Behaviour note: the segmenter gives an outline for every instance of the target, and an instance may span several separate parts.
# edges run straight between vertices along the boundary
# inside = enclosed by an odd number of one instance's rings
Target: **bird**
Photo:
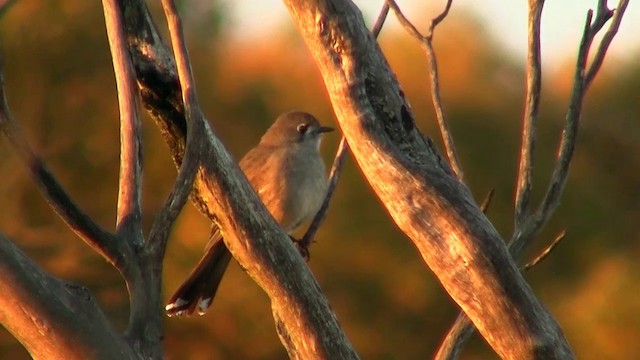
[[[321,125],[313,115],[302,111],[291,111],[280,115],[264,134],[257,145],[245,154],[239,164],[251,185],[274,219],[289,235],[317,213],[321,206],[327,192],[327,178],[325,166],[319,151],[323,134],[333,131],[333,128]],[[225,271],[231,259],[231,255],[224,242],[221,230],[214,224],[204,254],[186,279],[170,298],[165,308],[168,316],[190,316],[197,309],[198,315],[204,315],[212,303]]]

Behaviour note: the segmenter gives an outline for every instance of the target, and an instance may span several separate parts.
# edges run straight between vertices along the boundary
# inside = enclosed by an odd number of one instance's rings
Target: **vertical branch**
[[[133,236],[136,243],[142,243],[141,210],[142,147],[141,142],[141,123],[137,113],[136,93],[134,80],[135,76],[128,49],[128,45],[125,39],[122,13],[115,0],[103,0],[103,6],[107,31],[117,85],[121,127],[120,132],[121,147],[119,185],[116,226],[118,235]]]
[[[541,51],[540,47],[541,35],[541,20],[544,0],[529,0],[528,41],[528,49],[526,71],[526,101],[523,121],[520,160],[516,183],[515,208],[515,228],[519,228],[526,219],[532,185],[532,174],[534,163],[534,155],[537,127],[537,121],[541,89]]]
[[[171,41],[177,68],[178,76],[182,90],[183,102],[185,105],[185,112],[187,123],[195,121],[196,116],[202,121],[202,115],[199,109],[198,101],[189,58],[184,38],[181,20],[173,0],[162,0],[162,2],[170,33]]]

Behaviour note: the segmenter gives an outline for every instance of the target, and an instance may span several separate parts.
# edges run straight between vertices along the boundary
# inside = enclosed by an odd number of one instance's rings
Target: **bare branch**
[[[473,324],[466,314],[464,312],[460,312],[458,316],[440,345],[434,357],[434,360],[453,360],[458,359],[468,340],[475,331]]]
[[[541,36],[541,20],[544,0],[529,0],[528,41],[528,49],[526,71],[526,99],[522,130],[522,135],[519,166],[516,183],[515,208],[515,227],[519,228],[528,217],[528,208],[532,184],[532,174],[534,163],[534,155],[537,127],[537,121],[541,88],[541,75],[542,71],[540,42]]]
[[[393,10],[397,18],[400,23],[411,36],[421,43],[423,43],[425,38],[420,32],[406,17],[402,12],[395,0],[386,0],[386,4]]]
[[[596,53],[585,77],[585,87],[588,88],[599,70],[603,62],[608,49],[618,31],[621,22],[629,2],[629,0],[620,0],[616,9],[613,15],[612,22],[603,37]],[[598,12],[609,13],[611,12],[606,8],[606,1],[601,0],[604,4],[604,9]]]
[[[560,198],[568,177],[569,168],[575,147],[583,101],[588,85],[585,73],[588,58],[588,54],[594,38],[607,20],[611,18],[610,12],[605,6],[599,5],[599,11],[593,19],[593,11],[589,9],[587,16],[579,49],[574,77],[574,83],[566,116],[566,124],[561,136],[556,164],[546,193],[540,205],[534,214],[514,236],[512,248],[512,253],[517,258],[525,247],[546,223],[560,203]],[[610,25],[610,31],[615,32],[619,25],[625,9],[624,5],[617,14],[616,21]],[[595,74],[597,68],[593,68]]]
[[[387,0],[386,3],[392,8],[401,24],[407,32],[419,41],[426,52],[429,69],[432,100],[436,114],[437,120],[449,162],[456,176],[461,180],[463,179],[463,173],[448,123],[445,118],[444,111],[440,94],[439,75],[436,55],[432,43],[435,29],[445,18],[448,14],[452,4],[452,0],[448,0],[444,10],[436,18],[432,19],[427,35],[423,36],[411,22],[404,15],[394,0]]]
[[[341,174],[346,153],[348,152],[349,147],[344,136],[343,136],[339,144],[330,173],[328,182],[327,193],[321,207],[314,217],[309,227],[302,238],[297,244],[302,256],[308,259],[309,257],[309,253],[308,249],[314,238],[321,224],[325,219],[329,204]]]
[[[102,311],[87,289],[77,285],[65,282],[48,274],[32,261],[9,240],[0,233],[0,294],[0,323],[20,341],[34,359],[49,359],[53,358],[70,359],[137,359],[132,350],[112,327]]]
[[[114,0],[103,0],[103,6],[105,21],[116,81],[120,114],[120,139],[121,143],[119,185],[116,226],[116,233],[131,242],[142,245],[143,237],[142,233],[141,196],[142,161],[141,124],[138,114],[136,99],[136,91],[134,82],[135,76],[124,34],[123,23],[117,4]]]
[[[328,206],[341,174],[345,156],[349,149],[348,144],[344,136],[342,136],[337,150],[329,177],[328,184],[327,193],[321,207],[318,212],[314,217],[309,227],[301,240],[297,244],[301,253],[305,258],[309,259],[309,247],[313,240],[321,224],[326,217]],[[378,17],[371,31],[373,36],[377,38],[384,24],[390,7],[385,3],[382,8]]]
[[[559,204],[561,195],[568,176],[569,167],[575,147],[580,116],[584,97],[589,83],[595,75],[601,63],[595,62],[589,70],[590,79],[586,79],[585,71],[590,47],[596,34],[611,16],[604,0],[600,0],[598,4],[599,12],[593,22],[593,10],[588,11],[579,48],[572,92],[566,117],[566,124],[561,137],[557,159],[548,189],[542,202],[533,215],[515,229],[513,237],[508,246],[510,253],[514,259],[519,259],[523,251],[539,232],[549,219]],[[457,344],[442,344],[450,349],[462,347],[458,343],[464,343],[468,337],[468,330],[459,324],[461,317],[459,317],[454,324],[447,335],[446,340]],[[609,29],[602,41],[610,44],[618,28],[627,5],[628,0],[620,0],[619,8]],[[596,58],[603,58],[608,45],[603,47],[602,42],[598,51],[602,50],[603,54],[597,54]],[[443,354],[442,359],[454,359]],[[561,239],[553,242],[558,243]]]
[[[376,38],[378,37],[385,22],[389,11],[389,5],[386,3],[384,3],[376,21],[371,30],[372,35]]]
[[[531,269],[545,259],[566,236],[566,230],[564,230],[558,234],[550,244],[535,258],[524,266],[523,270],[527,271]]]
[[[122,272],[125,266],[126,254],[130,254],[130,249],[117,240],[112,234],[102,228],[77,206],[49,170],[42,159],[32,150],[24,138],[18,125],[11,115],[5,93],[4,78],[2,70],[0,68],[0,128],[30,173],[31,177],[47,202],[68,226],[76,234],[107,261]]]
[[[483,213],[486,213],[493,199],[493,197],[495,193],[495,189],[493,187],[486,196],[485,199],[481,205],[480,208]]]

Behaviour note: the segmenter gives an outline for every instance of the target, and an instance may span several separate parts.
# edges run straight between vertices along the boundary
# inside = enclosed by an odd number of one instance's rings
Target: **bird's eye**
[[[308,129],[308,125],[304,123],[297,125],[297,131],[301,134],[305,134]]]

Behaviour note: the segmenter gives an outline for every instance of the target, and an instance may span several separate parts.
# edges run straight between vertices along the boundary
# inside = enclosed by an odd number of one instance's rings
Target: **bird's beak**
[[[329,127],[322,126],[317,129],[317,133],[320,134],[328,132],[331,132],[335,130],[334,128],[330,127]]]

